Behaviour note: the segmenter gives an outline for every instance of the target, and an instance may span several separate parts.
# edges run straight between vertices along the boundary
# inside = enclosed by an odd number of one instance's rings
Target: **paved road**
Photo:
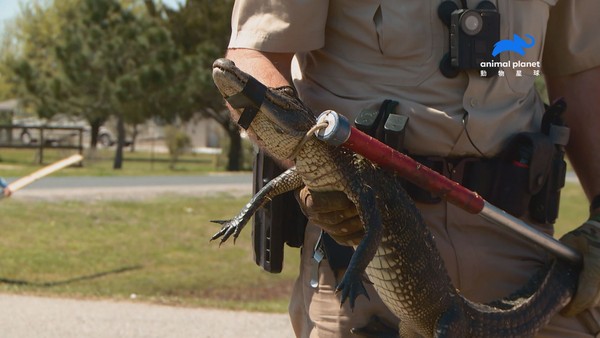
[[[188,176],[156,176],[128,177],[47,177],[35,182],[14,194],[14,199],[46,199],[50,200],[61,199],[140,199],[152,197],[162,194],[204,195],[218,193],[251,194],[252,179],[251,174],[245,173],[219,174]],[[8,183],[12,182],[15,178],[7,178]]]
[[[245,184],[251,182],[251,174],[247,173],[210,173],[205,175],[159,176],[131,176],[133,177],[121,176],[91,177],[87,176],[61,177],[54,177],[50,176],[34,182],[26,188],[29,189],[75,188],[88,187],[96,187],[131,186],[168,185],[177,185],[179,186],[188,184],[195,185],[226,184]],[[6,178],[10,182],[16,178]]]
[[[0,295],[0,336],[8,338],[148,338],[156,337],[161,338],[167,337],[184,338],[228,338],[232,337],[247,338],[279,338],[294,337],[286,314],[268,314],[202,309],[194,309],[134,303],[130,302],[92,301],[6,295]]]
[[[78,199],[84,197],[96,199],[135,199],[153,197],[160,194],[173,193],[191,195],[200,195],[223,192],[227,192],[235,194],[251,194],[252,176],[248,173],[220,173],[214,174],[191,176],[153,176],[131,177],[47,177],[32,184],[15,194],[14,198],[53,199],[57,198],[70,199]],[[566,182],[579,182],[574,172],[567,172]],[[8,183],[12,182],[15,178],[7,178]]]
[[[0,294],[0,337],[19,338],[65,338],[76,337],[105,338],[171,337],[226,338],[233,337],[256,338],[279,338],[294,337],[287,314],[271,314],[225,311],[210,309],[195,309],[126,302],[97,301],[6,295]],[[218,193],[251,194],[251,174],[215,174],[203,176],[123,177],[47,177],[15,193],[12,198],[24,200],[30,199],[43,200],[70,199],[142,199],[164,194],[204,195]]]

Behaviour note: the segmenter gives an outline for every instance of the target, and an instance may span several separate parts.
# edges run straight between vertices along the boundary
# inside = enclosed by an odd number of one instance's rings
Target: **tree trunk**
[[[242,169],[243,159],[243,155],[242,142],[238,125],[230,119],[230,114],[228,110],[222,110],[218,112],[209,107],[205,112],[224,128],[228,136],[229,136],[230,144],[228,155],[228,162],[226,168],[227,171],[239,171]]]
[[[118,114],[117,119],[117,141],[116,150],[113,167],[114,170],[122,169],[123,157],[123,150],[125,142],[125,128],[122,114]]]
[[[132,129],[133,129],[131,137],[130,152],[135,152],[135,146],[138,134],[138,124],[134,124]]]
[[[227,132],[229,136],[230,140],[230,146],[228,156],[228,163],[226,169],[228,171],[240,171],[243,161],[242,143],[240,134],[237,126],[233,124],[233,129],[231,123],[227,128]]]
[[[89,121],[91,129],[90,134],[91,132],[90,138],[91,136],[90,143],[90,148],[93,149],[97,149],[98,138],[99,134],[100,127],[103,123],[103,121],[99,119],[94,119],[96,120]]]

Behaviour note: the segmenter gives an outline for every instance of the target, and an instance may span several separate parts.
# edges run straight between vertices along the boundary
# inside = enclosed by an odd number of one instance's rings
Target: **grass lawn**
[[[561,192],[561,202],[558,219],[556,223],[555,232],[555,237],[559,238],[567,232],[579,226],[589,218],[589,203],[581,187],[578,183],[567,183],[565,187]]]
[[[138,300],[185,306],[205,306],[276,312],[286,311],[292,284],[298,268],[298,250],[290,248],[287,252],[284,270],[281,274],[271,274],[264,272],[254,264],[250,241],[251,231],[250,225],[242,234],[236,244],[227,243],[220,247],[217,242],[209,242],[209,238],[221,226],[208,222],[212,219],[226,219],[232,217],[246,202],[248,198],[233,198],[225,195],[211,198],[194,198],[169,196],[151,200],[126,202],[25,202],[14,200],[3,200],[0,204],[2,218],[0,242],[0,292],[91,298],[129,299],[134,297]]]
[[[135,299],[143,301],[186,306],[203,306],[275,312],[286,312],[291,287],[298,270],[298,249],[287,248],[283,272],[279,274],[267,274],[254,264],[251,248],[251,228],[245,229],[236,245],[228,242],[222,246],[207,241],[220,225],[209,223],[210,219],[226,219],[232,217],[247,201],[249,197],[235,198],[226,195],[202,198],[182,197],[172,195],[143,201],[117,202],[106,201],[86,202],[67,201],[57,202],[2,200],[0,204],[1,221],[0,228],[0,292],[87,298]],[[578,184],[568,183],[562,194],[563,198],[557,229],[557,236],[582,223],[587,218],[587,202]]]

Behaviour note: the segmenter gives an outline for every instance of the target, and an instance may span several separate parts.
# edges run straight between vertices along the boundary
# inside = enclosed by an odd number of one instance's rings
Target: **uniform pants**
[[[520,288],[549,258],[545,250],[499,226],[488,222],[479,216],[469,214],[450,204],[439,203],[433,205],[417,204],[434,236],[439,250],[445,262],[449,274],[456,288],[468,299],[479,302],[487,302],[507,296]],[[397,327],[398,321],[382,302],[371,285],[366,285],[371,301],[362,296],[358,297],[354,311],[350,310],[348,302],[340,308],[339,297],[333,293],[340,276],[336,276],[329,267],[326,259],[321,262],[319,268],[319,286],[315,288],[310,287],[311,269],[315,266],[312,257],[314,247],[320,233],[319,228],[309,223],[306,229],[299,276],[295,284],[289,308],[292,325],[297,337],[317,337],[321,338],[356,337],[349,332],[351,328],[365,326],[372,316],[376,315],[391,325]],[[580,317],[567,318],[558,314],[539,332],[538,337],[594,337],[597,332],[591,333]],[[600,310],[592,309],[592,314],[596,322],[600,324]],[[540,227],[539,229],[547,232],[551,230]]]

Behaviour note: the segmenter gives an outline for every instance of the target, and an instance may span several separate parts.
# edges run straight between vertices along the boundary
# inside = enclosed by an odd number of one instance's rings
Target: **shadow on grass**
[[[118,274],[141,269],[144,267],[140,265],[124,267],[112,270],[101,272],[89,275],[81,276],[64,280],[55,281],[51,282],[33,282],[25,280],[19,280],[0,277],[0,283],[16,285],[20,285],[42,287],[50,287],[68,284],[81,281],[94,279],[104,277],[104,276]]]

